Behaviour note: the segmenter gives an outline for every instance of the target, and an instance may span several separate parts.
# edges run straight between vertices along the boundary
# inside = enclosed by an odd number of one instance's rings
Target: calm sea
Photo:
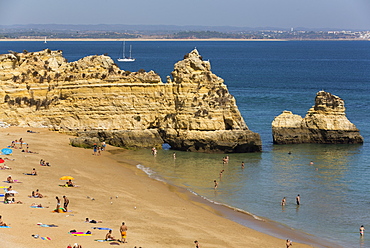
[[[117,63],[123,70],[136,71],[140,69],[153,70],[160,74],[163,79],[173,71],[173,64],[182,59],[184,55],[196,47],[205,60],[210,60],[213,72],[224,79],[229,90],[236,98],[239,109],[250,129],[261,134],[263,142],[263,152],[250,154],[230,154],[230,164],[222,165],[222,155],[176,152],[176,160],[171,150],[160,150],[156,157],[152,157],[149,150],[130,151],[124,155],[118,155],[116,159],[126,159],[128,155],[141,163],[138,167],[153,177],[185,188],[212,201],[242,209],[259,217],[276,221],[299,231],[306,232],[344,247],[370,247],[370,234],[360,239],[358,230],[361,224],[370,230],[370,150],[370,41],[303,41],[281,42],[277,41],[265,42],[204,42],[194,41],[180,42],[160,41],[136,42],[126,42],[126,47],[132,45],[132,52],[137,61],[133,63]],[[364,145],[272,145],[271,121],[285,109],[303,116],[314,103],[315,94],[321,90],[325,90],[344,99],[348,119],[358,127],[365,140]],[[85,56],[106,53],[116,60],[120,56],[122,42],[50,42],[45,44],[41,42],[0,42],[0,54],[7,53],[9,49],[21,53],[24,49],[31,52],[47,48],[54,50],[62,50],[65,57],[70,61],[74,61]],[[297,194],[301,195],[301,205],[297,208],[295,201]],[[287,197],[287,204],[283,209],[279,203],[283,197]],[[219,180],[218,190],[213,189],[213,179]],[[241,169],[241,161],[245,161],[245,168]],[[218,172],[225,170],[221,179]]]

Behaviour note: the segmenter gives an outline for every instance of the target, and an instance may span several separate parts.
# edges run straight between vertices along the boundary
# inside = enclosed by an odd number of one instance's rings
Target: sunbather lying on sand
[[[14,183],[14,181],[11,176],[12,175],[9,175],[6,180],[8,183]]]
[[[32,202],[31,207],[43,208],[42,204],[39,204],[33,203]]]
[[[11,168],[4,164],[5,165],[0,165],[0,169],[3,170],[7,169],[11,169]]]
[[[45,162],[45,160],[41,159],[40,161],[40,165],[43,166],[50,166],[50,163],[49,162]]]
[[[102,223],[102,222],[100,219],[99,221],[93,220],[89,220],[89,218],[87,218],[86,217],[85,222],[90,223]]]
[[[2,217],[0,214],[0,226],[7,226],[7,225],[4,221],[3,223]]]
[[[23,202],[21,201],[15,201],[15,198],[12,198],[9,202],[8,200],[8,204],[23,204]]]

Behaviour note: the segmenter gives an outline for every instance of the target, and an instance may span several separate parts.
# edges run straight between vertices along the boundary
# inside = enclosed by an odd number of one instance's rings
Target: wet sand
[[[80,243],[83,248],[108,247],[110,242],[98,242],[93,240],[105,238],[106,230],[97,230],[92,227],[113,228],[113,236],[120,238],[119,231],[120,224],[124,221],[128,225],[127,243],[119,245],[126,247],[194,247],[194,240],[198,240],[202,247],[285,247],[285,240],[273,237],[246,227],[229,219],[224,210],[202,201],[188,192],[150,178],[143,172],[128,164],[119,163],[111,158],[110,151],[115,152],[118,148],[108,146],[101,156],[92,156],[92,150],[72,147],[68,144],[70,136],[41,129],[31,129],[39,133],[27,133],[28,128],[11,127],[0,130],[0,148],[10,145],[11,141],[22,138],[29,146],[30,150],[38,153],[25,153],[18,149],[14,149],[13,154],[5,157],[16,160],[4,162],[13,170],[0,170],[0,186],[10,186],[4,182],[8,175],[22,182],[11,184],[18,193],[14,198],[23,202],[23,204],[0,204],[0,214],[5,222],[12,227],[0,229],[0,238],[7,247],[37,248],[48,247],[65,247],[69,244]],[[56,206],[56,195],[61,199],[64,194],[70,201],[68,209],[72,212],[58,213],[51,212]],[[294,247],[318,247],[313,238],[305,241],[308,245],[295,242],[299,238],[299,234],[293,231],[287,234],[294,243]],[[76,178],[72,181],[80,187],[69,188],[57,186],[66,182],[58,179],[66,175]],[[73,236],[68,232],[73,229],[79,232],[92,231],[92,236]],[[38,189],[47,197],[41,198],[28,198],[32,191]],[[86,217],[104,222],[95,224],[83,222]],[[23,175],[30,172],[35,167],[39,175],[35,176]],[[39,166],[40,159],[50,162],[51,166]],[[45,208],[38,209],[30,207],[32,203],[42,204]],[[54,224],[59,227],[41,227],[36,223]],[[36,239],[31,236],[36,234],[42,237],[50,237],[51,240]]]

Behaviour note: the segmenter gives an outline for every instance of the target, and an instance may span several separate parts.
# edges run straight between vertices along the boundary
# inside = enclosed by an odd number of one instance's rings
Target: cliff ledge
[[[61,51],[52,51],[47,49],[39,52],[12,53],[0,55],[0,105],[1,121],[13,125],[31,127],[45,127],[53,130],[75,134],[80,137],[72,140],[73,145],[91,145],[91,142],[104,141],[110,144],[123,147],[160,147],[164,143],[170,144],[173,149],[188,151],[213,152],[250,152],[261,151],[262,146],[259,134],[250,131],[244,121],[236,105],[234,97],[229,93],[222,79],[212,73],[210,63],[203,60],[196,49],[185,56],[183,60],[175,64],[172,78],[168,76],[166,84],[162,82],[160,76],[153,71],[147,72],[143,71],[133,72],[122,70],[107,56],[89,56],[68,64]]]

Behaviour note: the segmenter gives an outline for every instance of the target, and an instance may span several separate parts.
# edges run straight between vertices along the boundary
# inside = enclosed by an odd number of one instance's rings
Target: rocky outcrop
[[[0,56],[0,120],[13,125],[32,127],[46,127],[53,130],[80,135],[80,139],[72,141],[77,145],[94,137],[114,145],[128,147],[159,147],[164,143],[169,143],[174,149],[190,151],[215,152],[242,152],[261,151],[261,141],[259,135],[249,130],[236,105],[234,97],[230,94],[222,79],[211,72],[211,67],[209,61],[203,61],[196,49],[186,55],[183,60],[176,63],[171,77],[167,77],[167,82],[163,83],[159,75],[152,71],[146,72],[142,70],[135,72],[120,70],[109,56],[89,56],[68,64],[61,51],[46,50],[38,52],[13,53]]]
[[[348,120],[345,113],[344,101],[339,97],[324,91],[319,91],[316,96],[315,101],[315,105],[309,110],[304,118],[289,111],[285,111],[274,119],[272,123],[273,142],[276,144],[289,144],[310,143],[333,144],[348,144],[363,143],[363,139],[355,125]]]

